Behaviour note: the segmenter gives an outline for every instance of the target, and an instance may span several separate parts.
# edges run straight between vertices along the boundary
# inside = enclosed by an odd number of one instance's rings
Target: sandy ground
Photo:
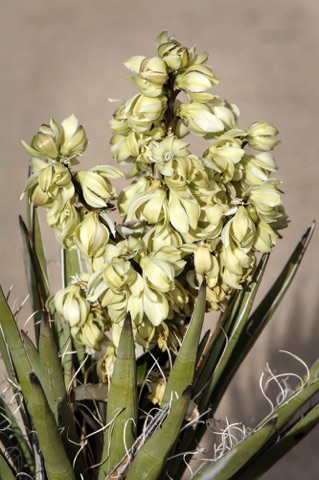
[[[14,285],[12,298],[20,302],[26,294],[17,216],[24,213],[24,204],[18,200],[27,175],[28,159],[20,144],[20,139],[30,140],[40,124],[48,121],[52,115],[58,122],[74,111],[85,127],[91,143],[83,161],[85,167],[111,162],[108,144],[110,133],[108,125],[114,106],[108,102],[108,98],[128,98],[135,90],[125,79],[128,74],[122,63],[132,55],[154,55],[156,51],[155,37],[163,30],[167,30],[188,47],[196,43],[199,51],[206,50],[210,53],[210,62],[221,83],[215,92],[240,106],[242,127],[255,120],[264,119],[279,127],[282,144],[276,152],[285,194],[284,201],[292,223],[271,258],[264,291],[280,270],[291,250],[310,222],[318,216],[319,195],[318,180],[318,119],[319,103],[318,84],[319,0],[197,0],[163,0],[159,2],[121,0],[117,1],[75,0],[35,1],[1,0],[1,128],[0,277],[4,290]],[[268,361],[273,370],[279,372],[295,371],[303,375],[303,367],[278,349],[291,351],[310,364],[318,357],[318,285],[318,234],[315,235],[295,283],[267,329],[240,370],[237,380],[227,394],[219,413],[219,417],[252,425],[269,409],[258,388],[259,377]],[[282,479],[318,479],[319,461],[318,453],[319,431],[318,427],[302,444],[263,477],[268,480]],[[58,270],[58,259],[51,235],[47,247],[53,278]],[[20,315],[21,324],[26,320],[27,313]]]

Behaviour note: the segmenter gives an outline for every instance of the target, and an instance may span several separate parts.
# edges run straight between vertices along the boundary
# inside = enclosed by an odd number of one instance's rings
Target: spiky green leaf
[[[272,441],[272,436],[276,431],[277,416],[273,416],[268,422],[259,429],[254,430],[253,432],[219,459],[194,477],[193,480],[228,480],[237,478],[238,472],[244,467],[247,462],[252,460],[257,455]]]
[[[166,464],[166,460],[179,435],[181,426],[184,420],[191,395],[191,388],[187,387],[177,401],[172,404],[171,410],[168,416],[164,421],[162,425],[146,442],[134,459],[127,473],[126,480],[155,480],[159,479],[161,474],[165,468]]]
[[[191,321],[184,339],[175,361],[167,383],[162,402],[164,404],[175,398],[179,398],[188,385],[193,382],[195,368],[200,337],[205,314],[206,298],[206,284],[204,281],[200,288],[198,296],[195,305]]]
[[[63,443],[53,414],[47,401],[46,397],[39,381],[34,373],[30,373],[30,385],[32,392],[32,408],[31,412],[32,418],[35,428],[44,460],[46,472],[48,480],[76,480],[76,477],[63,445]]]
[[[130,315],[127,315],[123,327],[120,338],[115,365],[111,381],[107,407],[107,423],[108,427],[105,431],[104,436],[104,445],[102,455],[103,464],[100,469],[99,476],[99,480],[103,480],[106,475],[120,460],[124,456],[126,452],[133,444],[136,438],[137,414],[137,389],[136,372],[135,349],[131,320]]]

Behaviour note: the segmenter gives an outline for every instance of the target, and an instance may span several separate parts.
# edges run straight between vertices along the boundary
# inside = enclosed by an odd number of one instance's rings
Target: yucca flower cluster
[[[277,129],[266,122],[256,121],[245,130],[238,125],[239,109],[209,91],[219,82],[207,62],[208,54],[196,54],[196,48],[186,48],[164,32],[157,38],[157,56],[148,58],[141,56],[132,57],[125,64],[134,75],[129,77],[139,92],[118,107],[111,121],[111,154],[120,165],[131,165],[127,176],[132,182],[117,196],[110,180],[124,175],[113,166],[99,165],[86,171],[72,172],[88,143],[84,129],[73,114],[59,125],[52,119],[49,125],[42,125],[30,144],[22,143],[32,158],[32,174],[25,187],[30,203],[47,208],[47,223],[54,228],[62,248],[79,249],[87,268],[69,285],[57,293],[51,303],[59,315],[70,324],[72,334],[91,351],[100,355],[99,378],[106,378],[126,315],[131,314],[136,345],[143,350],[156,343],[162,349],[176,349],[183,336],[185,319],[191,315],[199,286],[205,277],[207,284],[207,311],[225,308],[231,291],[242,288],[255,266],[257,252],[271,252],[279,235],[278,230],[286,226],[287,221],[279,190],[280,181],[270,175],[278,170],[272,151],[276,144]],[[191,153],[191,144],[184,140],[188,133],[203,137],[207,145],[202,157]],[[109,216],[115,201],[123,223],[115,224]]]

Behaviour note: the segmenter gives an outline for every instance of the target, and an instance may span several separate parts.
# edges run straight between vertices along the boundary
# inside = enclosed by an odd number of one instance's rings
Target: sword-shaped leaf
[[[76,480],[76,477],[63,445],[62,439],[59,433],[55,418],[48,403],[44,392],[39,381],[34,373],[30,373],[30,385],[32,392],[32,409],[31,414],[33,423],[36,431],[44,461],[46,473],[49,480]]]
[[[28,230],[22,218],[19,216],[19,221],[22,239],[26,274],[32,301],[32,306],[34,314],[34,322],[36,339],[38,342],[39,332],[39,327],[38,327],[41,317],[41,312],[45,309],[45,305],[50,295],[50,289],[45,267],[45,263],[41,264],[32,241],[32,236]],[[40,255],[43,255],[43,250],[40,248],[39,243],[41,239],[35,231],[34,235],[37,242]],[[43,258],[41,261],[45,262]]]
[[[70,460],[71,461],[76,457],[80,448],[80,441],[76,431],[74,417],[72,407],[66,389],[64,382],[64,378],[60,360],[46,311],[45,311],[42,318],[40,331],[39,344],[39,353],[41,368],[41,384],[51,410],[55,417],[57,425],[62,431],[61,435],[63,440],[64,446]],[[84,470],[84,464],[79,454],[75,472],[79,476]]]
[[[8,346],[8,347],[22,392],[27,402],[32,402],[32,393],[29,380],[29,376],[32,371],[30,363],[25,350],[13,315],[9,307],[1,287],[0,288],[0,322],[5,340]]]
[[[205,406],[211,399],[213,411],[215,410],[222,396],[238,368],[245,358],[266,325],[274,313],[292,281],[297,271],[303,256],[307,248],[314,230],[314,224],[307,230],[298,244],[275,282],[253,314],[247,319],[261,279],[263,271],[263,268],[258,275],[246,289],[243,300],[235,320],[235,326],[228,340],[227,344],[217,368],[212,376],[210,384],[205,393]]]
[[[272,439],[273,434],[276,434],[276,423],[277,419],[274,415],[268,422],[259,429],[254,430],[253,432],[219,459],[208,467],[204,469],[197,475],[192,480],[229,480],[238,478],[238,473],[245,464],[259,454],[261,450],[267,446]]]
[[[33,462],[33,455],[25,433],[22,431],[14,413],[10,410],[9,404],[4,398],[0,397],[0,442],[6,453],[6,458],[11,460],[11,464],[15,467],[17,458],[19,455],[19,463],[24,466],[25,473],[32,474],[34,473]],[[1,467],[0,470],[0,478],[8,478],[1,476]]]
[[[180,429],[185,417],[191,396],[191,388],[187,387],[185,391],[181,395],[172,405],[169,415],[165,420],[162,425],[146,442],[142,448],[137,454],[128,470],[126,480],[158,480],[166,465],[167,458],[175,444],[180,433]]]
[[[104,433],[104,445],[102,455],[102,461],[105,461],[100,468],[98,480],[104,479],[107,474],[121,459],[129,448],[133,445],[136,438],[137,416],[137,389],[136,372],[135,349],[131,320],[130,315],[127,315],[123,326],[117,351],[117,356],[111,380],[107,406],[107,423],[108,427]]]
[[[175,398],[179,398],[182,393],[193,380],[201,332],[205,314],[206,298],[206,284],[204,281],[200,288],[198,296],[196,300],[191,321],[173,366],[167,383],[162,402],[164,404],[172,400],[174,402]]]
[[[200,407],[201,411],[205,410],[209,404],[213,414],[226,390],[230,382],[241,363],[243,359],[239,353],[238,343],[241,339],[241,335],[243,334],[247,324],[248,317],[250,313],[266,267],[268,259],[268,255],[264,255],[260,261],[251,281],[247,283],[238,296],[239,301],[235,302],[234,306],[231,310],[229,318],[227,322],[227,327],[221,335],[224,339],[224,347],[215,366],[209,357],[206,366],[209,371],[209,377],[205,376],[206,381],[209,381],[200,402]],[[225,335],[227,338],[227,345],[225,348],[226,340]]]
[[[0,451],[0,478],[8,480],[14,480],[16,479],[16,475],[14,474],[13,473],[11,468],[7,462],[5,458],[5,456],[1,450]]]
[[[319,404],[316,404],[304,415],[300,417],[300,418],[290,430],[274,445],[270,448],[266,455],[259,459],[259,461],[252,465],[247,472],[247,478],[259,478],[289,451],[299,443],[319,422]]]

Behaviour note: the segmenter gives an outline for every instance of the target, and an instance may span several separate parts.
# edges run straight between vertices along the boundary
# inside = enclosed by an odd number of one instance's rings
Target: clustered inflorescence
[[[78,164],[77,157],[85,151],[88,143],[85,132],[73,114],[59,125],[52,119],[49,125],[42,125],[30,144],[22,143],[32,158],[32,173],[24,190],[35,207],[42,206],[46,208],[48,224],[53,227],[62,248],[78,249],[86,263],[86,270],[77,276],[70,285],[56,293],[52,301],[57,314],[70,324],[72,334],[91,351],[100,353],[99,377],[107,377],[125,316],[130,312],[137,346],[145,348],[157,343],[161,349],[175,348],[183,335],[183,319],[190,316],[200,283],[205,278],[207,282],[207,310],[216,310],[224,307],[233,290],[240,289],[255,267],[255,252],[270,252],[278,237],[278,230],[286,226],[287,221],[278,187],[280,180],[269,176],[278,169],[271,151],[278,142],[274,137],[278,133],[276,128],[265,122],[257,121],[244,130],[238,126],[239,111],[236,106],[208,92],[218,82],[210,66],[206,65],[207,53],[197,54],[195,47],[188,49],[164,32],[157,38],[158,52],[157,57],[134,56],[124,64],[136,75],[128,78],[137,86],[138,93],[118,107],[111,121],[111,154],[120,165],[132,165],[127,176],[132,182],[117,196],[110,181],[124,174],[114,166],[98,165],[88,170],[73,172],[72,167]],[[208,145],[202,156],[191,154],[190,144],[183,140],[190,133],[203,137]],[[122,220],[121,224],[114,223],[110,216],[115,201]]]

